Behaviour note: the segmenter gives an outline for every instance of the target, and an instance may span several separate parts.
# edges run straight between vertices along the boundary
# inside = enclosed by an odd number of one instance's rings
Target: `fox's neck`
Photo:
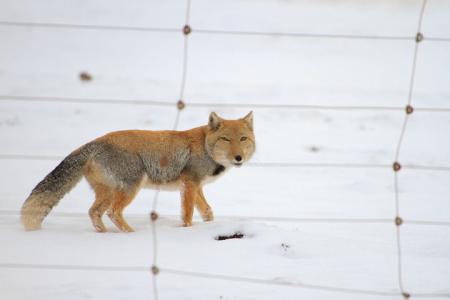
[[[222,174],[223,174],[226,169],[224,166],[216,162],[207,150],[206,144],[205,139],[206,141],[207,128],[206,126],[202,126],[189,130],[189,132],[194,142],[193,148],[191,148],[191,156],[190,161],[187,167],[187,171],[193,173],[198,178],[202,181],[209,177],[217,177]]]
[[[215,176],[219,175],[220,174],[225,171],[226,168],[222,165],[218,164],[212,175]]]

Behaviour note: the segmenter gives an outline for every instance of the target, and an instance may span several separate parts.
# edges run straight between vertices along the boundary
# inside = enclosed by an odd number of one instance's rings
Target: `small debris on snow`
[[[245,235],[238,231],[231,235],[219,235],[215,237],[215,240],[222,241],[222,240],[233,239],[240,239],[244,237],[244,236]]]
[[[290,245],[285,243],[281,243],[281,246],[285,252],[286,251],[291,247]]]
[[[80,81],[81,80],[83,82],[91,81],[92,79],[92,74],[91,76],[88,72],[84,71],[79,74]]]
[[[320,151],[320,148],[317,146],[314,145],[309,147],[309,151],[314,152],[312,153],[316,153]]]

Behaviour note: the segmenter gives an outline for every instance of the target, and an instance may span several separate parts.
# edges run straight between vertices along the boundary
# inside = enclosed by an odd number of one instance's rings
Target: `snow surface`
[[[188,103],[255,103],[378,106],[404,107],[407,100],[414,46],[413,40],[362,40],[264,36],[214,35],[195,33],[195,28],[239,31],[400,36],[414,37],[422,1],[244,1],[214,1],[192,0],[188,69],[185,96],[188,106],[180,115],[179,130],[205,124],[209,112],[213,110],[228,118],[237,118],[254,109],[258,147],[253,162],[306,163],[392,164],[404,116],[404,111],[364,110],[334,110],[210,107],[192,107]],[[215,222],[202,223],[197,217],[192,228],[180,227],[178,193],[160,192],[157,211],[164,216],[158,223],[158,266],[165,268],[343,288],[398,292],[396,231],[394,224],[349,224],[265,221],[254,217],[291,218],[362,218],[395,219],[394,175],[390,168],[353,168],[300,167],[294,168],[249,166],[232,170],[215,183],[205,187],[205,193],[217,217]],[[179,98],[184,37],[181,33],[88,30],[0,26],[0,95],[110,99],[151,100],[175,103]],[[131,234],[122,234],[105,218],[110,233],[102,234],[93,232],[87,213],[94,196],[83,180],[47,218],[41,231],[25,233],[20,224],[17,212],[32,188],[57,164],[56,160],[1,159],[0,180],[0,263],[100,266],[151,267],[153,251],[151,225],[149,219],[154,191],[144,189],[126,211],[126,218],[137,231]],[[19,101],[8,99],[0,101],[0,154],[15,154],[62,157],[80,145],[109,131],[134,128],[155,130],[172,128],[177,112],[175,107],[125,104],[96,104]],[[155,27],[177,29],[184,25],[186,1],[52,0],[3,0],[0,4],[0,21],[7,21]],[[1,299],[153,299],[151,272],[123,272],[0,268]],[[450,227],[406,224],[401,227],[404,288],[410,293],[438,293],[450,296]],[[374,296],[181,276],[162,272],[158,277],[159,299],[403,299],[399,296]],[[404,168],[399,174],[400,215],[406,220],[450,221],[450,172]],[[409,120],[400,154],[402,165],[450,166],[450,113],[415,111]],[[413,102],[415,108],[450,108],[450,43],[430,41],[425,40],[419,46]],[[450,38],[450,1],[428,0],[422,28],[425,37]],[[215,236],[237,232],[247,235],[242,239],[216,241]],[[77,75],[86,70],[93,75],[93,82],[81,83]]]

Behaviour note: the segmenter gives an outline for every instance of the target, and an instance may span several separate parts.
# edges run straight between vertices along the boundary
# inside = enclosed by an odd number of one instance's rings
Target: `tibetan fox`
[[[51,210],[80,180],[84,176],[95,192],[95,200],[89,210],[89,215],[96,231],[105,232],[106,228],[101,218],[105,212],[113,222],[121,231],[128,232],[134,231],[125,221],[122,214],[125,207],[130,203],[141,188],[146,187],[161,189],[177,189],[181,191],[182,207],[182,219],[184,226],[191,226],[194,205],[198,210],[204,221],[213,221],[213,213],[202,191],[202,186],[233,166],[240,166],[250,159],[255,150],[255,137],[253,131],[253,116],[252,111],[240,120],[224,120],[214,112],[209,115],[208,125],[203,126],[184,131],[158,131],[132,130],[112,132],[96,139],[78,148],[69,155],[34,188],[24,203],[21,210],[21,220],[26,230],[40,229],[43,220]]]

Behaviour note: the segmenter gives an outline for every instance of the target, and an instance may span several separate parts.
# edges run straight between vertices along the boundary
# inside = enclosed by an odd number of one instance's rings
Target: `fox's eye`
[[[229,138],[225,137],[220,137],[220,140],[227,141],[225,142],[230,142],[231,140]]]
[[[240,141],[246,141],[247,139],[247,137],[242,137],[241,136]]]

